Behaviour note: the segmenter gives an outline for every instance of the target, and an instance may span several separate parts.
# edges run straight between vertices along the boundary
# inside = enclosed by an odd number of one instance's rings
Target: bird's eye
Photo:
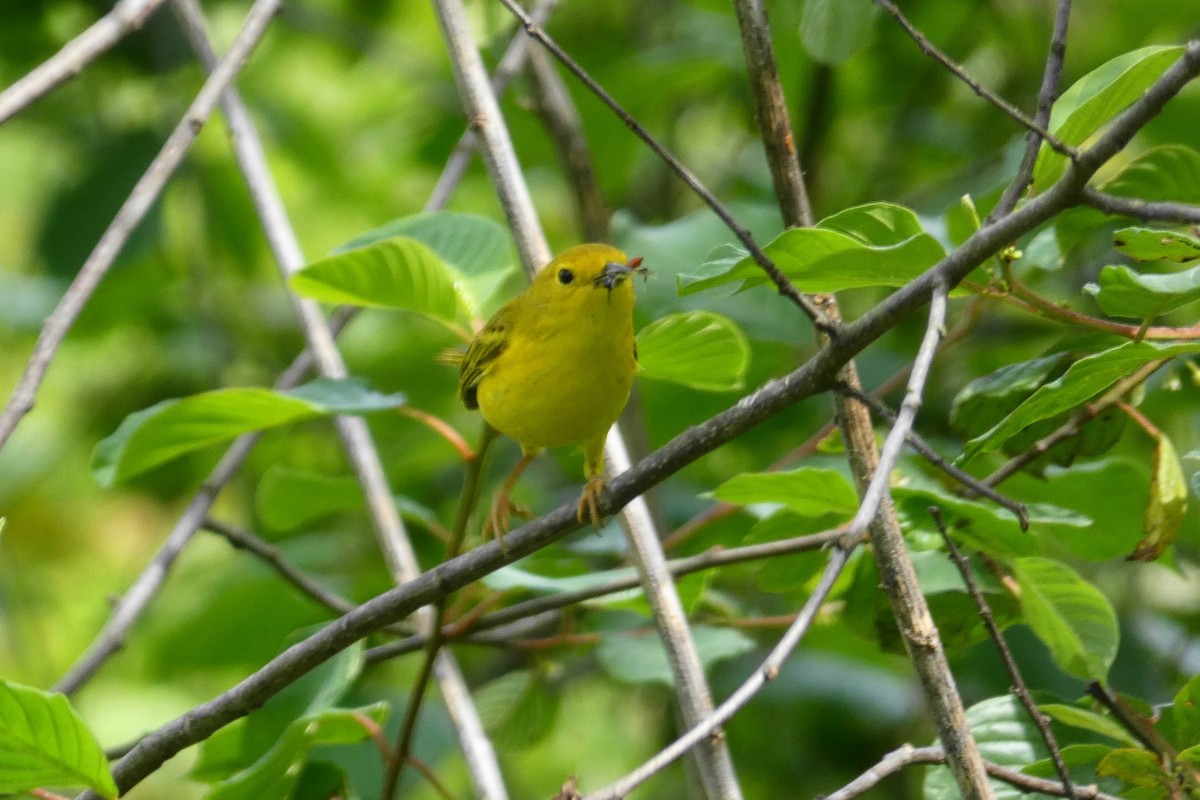
[[[559,271],[557,276],[560,283],[564,285],[572,283],[575,277],[574,273],[570,270],[564,268]]]

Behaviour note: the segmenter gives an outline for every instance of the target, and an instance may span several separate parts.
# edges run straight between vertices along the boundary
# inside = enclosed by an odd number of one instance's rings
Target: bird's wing
[[[478,407],[477,396],[478,385],[499,356],[505,351],[512,334],[511,329],[515,316],[513,303],[511,302],[499,310],[484,327],[472,340],[463,359],[459,378],[458,393],[467,409],[474,409]]]

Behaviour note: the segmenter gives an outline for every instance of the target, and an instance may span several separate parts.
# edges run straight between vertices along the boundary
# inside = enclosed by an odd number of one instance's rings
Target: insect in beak
[[[644,275],[648,274],[648,269],[641,267],[642,257],[633,257],[625,264],[613,262],[606,263],[601,273],[595,281],[597,287],[602,286],[610,291],[630,276],[637,274]]]

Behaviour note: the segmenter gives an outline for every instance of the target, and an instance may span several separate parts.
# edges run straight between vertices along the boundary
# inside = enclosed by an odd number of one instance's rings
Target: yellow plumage
[[[526,466],[541,449],[580,444],[584,453],[586,484],[577,512],[581,522],[586,509],[595,525],[599,523],[595,501],[603,487],[603,451],[605,436],[627,401],[637,365],[632,318],[634,295],[629,277],[640,272],[640,259],[628,260],[623,252],[602,244],[584,244],[566,250],[539,272],[526,290],[503,306],[473,339],[464,358],[459,378],[459,394],[468,408],[478,408],[490,426],[520,443],[524,456],[498,493],[487,525],[499,534],[506,530],[510,506],[507,495]]]

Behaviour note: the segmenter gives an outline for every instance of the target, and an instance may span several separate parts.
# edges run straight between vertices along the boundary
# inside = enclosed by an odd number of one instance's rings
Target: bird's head
[[[633,293],[630,278],[639,274],[647,274],[640,257],[629,258],[621,251],[603,244],[585,244],[568,248],[556,257],[535,277],[531,290],[541,301],[583,307],[598,303],[619,308],[632,307]]]

